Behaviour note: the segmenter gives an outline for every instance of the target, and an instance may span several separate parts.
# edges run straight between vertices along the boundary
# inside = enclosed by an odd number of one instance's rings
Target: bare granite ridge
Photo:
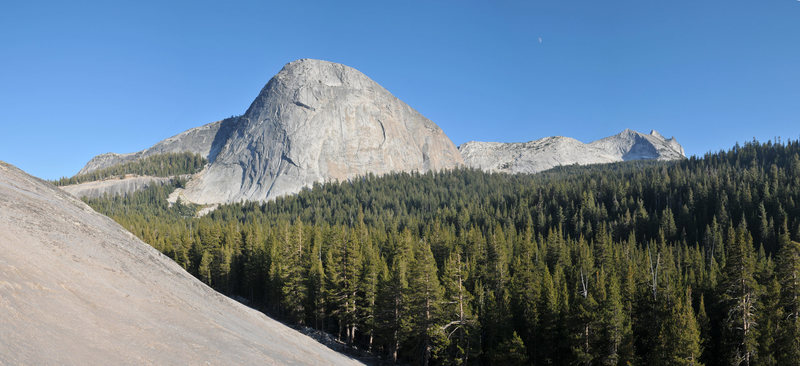
[[[509,143],[472,141],[462,144],[459,148],[467,166],[491,172],[520,173],[535,173],[559,166],[576,164],[581,165],[598,164],[634,160],[678,160],[686,158],[683,148],[674,138],[667,139],[653,129],[649,135],[627,129],[618,134],[586,144],[573,138],[558,136],[545,138],[524,143]]]
[[[97,213],[76,198],[4,162],[0,162],[0,310],[0,364],[62,365],[195,365],[358,364],[354,360],[330,350],[312,339],[218,293],[194,278],[174,262],[138,239],[110,219]]]

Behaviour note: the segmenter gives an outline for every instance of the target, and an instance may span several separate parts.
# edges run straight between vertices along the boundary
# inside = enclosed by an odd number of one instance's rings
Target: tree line
[[[95,170],[91,172],[70,177],[63,177],[51,183],[59,186],[68,185],[101,180],[113,177],[121,178],[128,174],[145,175],[160,177],[168,177],[185,174],[193,174],[201,170],[206,165],[207,160],[200,155],[189,152],[181,153],[168,153],[152,155],[139,159],[114,165],[106,168]]]
[[[796,140],[780,144],[755,142],[679,162],[634,162],[588,167],[565,167],[534,175],[491,174],[467,169],[421,174],[398,173],[380,177],[368,176],[341,183],[326,183],[265,204],[247,203],[224,205],[202,219],[193,217],[194,207],[166,202],[171,186],[158,186],[129,196],[87,200],[95,209],[110,216],[218,291],[247,299],[284,321],[330,332],[344,343],[373,353],[390,362],[429,364],[539,364],[772,365],[795,364],[800,357],[800,147]]]

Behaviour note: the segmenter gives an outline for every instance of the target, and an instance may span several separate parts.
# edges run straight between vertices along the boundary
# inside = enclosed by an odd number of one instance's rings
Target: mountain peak
[[[301,59],[286,64],[266,85],[239,121],[215,159],[199,176],[188,183],[182,198],[195,203],[218,203],[244,200],[265,201],[282,195],[294,193],[317,182],[344,180],[370,173],[379,175],[391,172],[439,170],[463,165],[463,160],[454,145],[438,126],[404,103],[363,73],[351,67],[323,60]]]
[[[643,136],[644,135],[639,132],[629,128],[627,128],[615,135],[606,138],[616,137],[618,138],[631,139],[635,139],[635,138]]]
[[[338,63],[322,60],[305,58],[296,60],[288,63],[276,74],[270,82],[277,81],[295,85],[301,85],[310,88],[315,88],[320,86],[337,87],[345,86],[357,88],[361,88],[378,85],[364,74],[354,68]]]
[[[282,70],[299,68],[315,68],[319,69],[330,68],[342,68],[353,69],[353,68],[343,64],[325,60],[309,58],[302,58],[287,63],[283,66]]]

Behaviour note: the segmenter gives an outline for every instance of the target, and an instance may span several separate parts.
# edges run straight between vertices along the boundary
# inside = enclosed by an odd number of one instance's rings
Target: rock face
[[[520,173],[535,173],[558,166],[576,164],[581,165],[617,162],[621,161],[650,159],[661,160],[685,159],[684,151],[674,138],[666,139],[654,130],[648,135],[627,129],[619,134],[586,144],[571,138],[558,136],[522,143],[477,142],[473,141],[462,144],[459,148],[467,166],[491,172]]]
[[[116,223],[64,192],[5,163],[0,162],[0,309],[0,364],[30,364],[117,365],[140,364],[171,365],[355,364],[356,362],[271,319],[216,292],[191,276],[173,261],[139,240]]]
[[[190,130],[139,153],[126,155],[102,155],[93,159],[82,172],[125,159],[142,157],[155,151],[176,152],[184,151],[209,152],[209,163],[203,171],[195,175],[180,194],[182,199],[203,204],[235,202],[244,200],[265,201],[282,195],[294,193],[317,182],[344,180],[371,173],[379,175],[391,172],[441,170],[463,165],[463,159],[455,146],[439,127],[359,71],[344,65],[319,60],[303,59],[288,64],[265,86],[245,114],[219,127],[208,125],[207,131]],[[188,135],[197,136],[189,140]]]
[[[378,175],[398,171],[424,171],[451,168],[463,163],[458,150],[440,128],[363,74],[350,67],[325,61],[304,59],[287,64],[265,87],[243,116],[216,158],[197,178],[189,182],[183,194],[188,201],[199,203],[232,202],[242,200],[264,201],[277,196],[293,193],[316,182],[346,179],[369,173]]]

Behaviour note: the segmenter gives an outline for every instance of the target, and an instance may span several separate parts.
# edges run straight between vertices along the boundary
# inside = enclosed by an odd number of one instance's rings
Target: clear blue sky
[[[646,132],[653,128],[682,142],[688,154],[702,154],[756,138],[800,138],[800,0],[574,1],[319,1],[244,2],[222,1],[5,1],[0,8],[0,158],[44,179],[73,175],[90,157],[103,152],[133,152],[187,129],[244,112],[259,90],[285,63],[300,58],[317,58],[343,63],[359,69],[442,127],[456,145],[470,140],[525,141],[552,135],[566,135],[586,142],[630,128]]]

